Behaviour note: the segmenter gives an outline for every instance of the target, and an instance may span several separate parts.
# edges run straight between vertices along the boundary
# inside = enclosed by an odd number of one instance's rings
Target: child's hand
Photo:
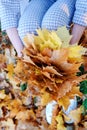
[[[70,42],[70,44],[73,44],[77,43],[77,45],[86,27],[76,24],[74,24],[72,31],[72,36],[73,36]]]
[[[18,57],[22,57],[22,51],[24,47],[22,43],[18,34],[18,32],[16,28],[11,28],[7,30],[6,30],[10,40],[17,52]]]

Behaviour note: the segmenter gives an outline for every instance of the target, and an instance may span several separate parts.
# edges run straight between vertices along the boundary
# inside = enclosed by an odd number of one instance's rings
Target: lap
[[[34,34],[36,29],[41,27],[41,23],[44,15],[48,9],[53,3],[51,0],[31,0],[31,1],[28,5],[26,9],[25,8],[24,12],[20,18],[19,23],[18,29],[20,37],[23,37],[27,32],[31,32],[32,33],[33,32]]]
[[[55,30],[59,27],[58,26],[68,25],[70,22],[72,18],[74,10],[75,2],[77,0],[31,0],[31,1],[25,10],[21,17],[19,21],[19,24],[18,29],[20,37],[23,38],[25,34],[29,32],[32,33],[36,33],[36,29],[39,28],[46,28],[51,30]]]

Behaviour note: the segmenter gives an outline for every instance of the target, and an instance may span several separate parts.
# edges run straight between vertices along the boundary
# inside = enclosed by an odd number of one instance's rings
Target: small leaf
[[[77,72],[77,74],[75,75],[80,76],[87,73],[87,70],[86,72],[83,64],[79,67],[79,70],[81,71]]]
[[[83,80],[85,81],[80,82],[80,92],[84,93],[82,94],[87,94],[87,80]]]
[[[63,43],[62,45],[65,49],[65,47],[69,47],[69,43],[72,37],[69,33],[69,30],[64,26],[59,28],[58,27],[57,34]]]
[[[21,91],[25,91],[27,88],[27,83],[22,84],[20,85]]]
[[[86,110],[87,110],[87,100],[86,98],[83,102],[83,105]]]
[[[77,104],[82,104],[82,100],[81,97],[77,96],[76,95]]]
[[[84,65],[82,64],[79,68],[79,69],[83,74],[85,70],[84,68]]]
[[[34,97],[34,104],[37,103],[37,97]]]
[[[81,72],[77,72],[76,75],[77,76],[81,76],[83,74]]]

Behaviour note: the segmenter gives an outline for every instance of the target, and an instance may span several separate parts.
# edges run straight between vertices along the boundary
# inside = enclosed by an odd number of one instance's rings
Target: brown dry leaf
[[[84,95],[79,91],[79,87],[77,86],[73,86],[71,90],[71,91],[66,94],[69,98],[75,98],[73,97],[78,96],[82,97]]]
[[[51,62],[57,66],[59,66],[62,62],[67,61],[68,57],[68,52],[69,54],[68,49],[63,48],[65,49],[55,50],[54,50],[50,59]]]
[[[73,83],[78,84],[80,84],[78,83],[86,79],[87,79],[87,74],[83,74],[85,75],[78,76],[74,76],[74,78],[72,77],[73,80],[72,81]]]
[[[68,94],[69,90],[70,92],[73,86],[73,82],[72,84],[71,79],[70,81],[68,80],[64,82],[59,86],[58,87],[58,94],[57,99],[61,98],[66,95],[67,92]]]
[[[0,69],[5,67],[6,59],[6,57],[2,54],[0,54]]]
[[[14,70],[15,73],[20,73],[20,75],[23,70],[24,68],[24,65],[22,61],[20,60],[18,60],[17,64]]]
[[[21,109],[17,108],[12,109],[11,107],[10,117],[13,118],[17,116],[17,114],[21,111],[19,110]]]
[[[50,73],[46,72],[41,72],[45,77],[52,81],[53,81],[53,80],[50,75]]]
[[[49,48],[44,48],[42,52],[40,53],[44,56],[46,56],[51,57],[52,53],[52,50]]]
[[[38,126],[32,122],[28,121],[26,121],[18,120],[17,130],[43,130],[38,127],[40,126]]]
[[[84,62],[83,61],[85,69],[87,72],[87,56],[85,54],[82,58]]]
[[[23,110],[19,112],[16,116],[16,119],[24,121],[29,120],[31,121],[32,119],[32,121],[37,119],[36,118],[35,114],[32,109],[30,110]]]
[[[23,61],[35,66],[35,62],[34,64],[33,60],[31,60],[31,58],[29,56],[25,55],[23,57],[24,60]]]
[[[37,55],[37,53],[34,49],[30,48],[24,48],[22,51],[23,55],[31,56],[36,55]]]
[[[57,69],[52,68],[54,67],[52,66],[46,66],[48,67],[43,67],[43,71],[46,71],[52,74],[59,76],[64,76],[55,70]]]
[[[24,41],[23,39],[25,47],[28,48],[32,47],[34,50],[37,50],[35,45],[34,42],[34,35],[32,34],[28,34],[24,37]]]
[[[74,73],[74,74],[79,71],[78,67],[79,68],[81,64],[82,63],[76,63],[78,64],[72,63],[74,64],[69,63],[66,61],[64,62],[62,62],[59,67],[61,71],[65,72],[66,74],[70,74]]]
[[[71,111],[69,114],[69,117],[75,121],[73,122],[77,125],[81,120],[81,117],[82,111],[80,107],[76,109]]]
[[[7,62],[6,61],[6,57],[2,54],[0,54],[0,64],[3,63]]]
[[[8,109],[12,110],[16,108],[16,109],[20,109],[22,104],[21,100],[19,99],[13,99],[15,100],[10,100],[10,104],[8,104]]]
[[[42,54],[38,53],[37,56],[33,56],[35,62],[38,63],[42,64],[45,63],[50,65],[49,58],[48,56],[42,56]]]

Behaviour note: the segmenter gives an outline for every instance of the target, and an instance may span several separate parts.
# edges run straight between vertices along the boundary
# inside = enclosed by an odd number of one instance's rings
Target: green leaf
[[[79,67],[79,70],[81,71],[77,72],[77,74],[75,75],[80,76],[87,73],[87,70],[86,72],[83,64]]]
[[[67,26],[65,26],[58,28],[57,33],[57,34],[62,41],[63,45],[61,46],[66,47],[70,46],[69,43],[72,37],[69,32],[69,30],[65,27]]]
[[[87,110],[87,99],[84,100],[82,105],[84,106],[85,110]]]
[[[5,31],[2,31],[2,35],[5,36],[7,35]]]
[[[85,72],[84,65],[82,63],[81,66],[80,65],[79,69],[83,74]]]
[[[82,99],[78,96],[76,96],[77,104],[82,104]]]
[[[27,88],[27,83],[22,84],[20,85],[21,91],[25,91]]]
[[[37,97],[34,97],[34,104],[37,103]]]
[[[77,76],[81,76],[83,74],[81,72],[77,72],[76,75]]]
[[[82,94],[87,94],[87,80],[83,80],[85,81],[80,82],[80,92],[84,93]]]

